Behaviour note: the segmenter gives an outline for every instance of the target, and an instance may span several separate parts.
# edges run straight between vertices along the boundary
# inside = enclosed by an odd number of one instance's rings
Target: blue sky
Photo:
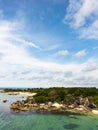
[[[94,86],[98,86],[98,0],[27,0],[0,0],[0,87],[55,87],[53,86],[60,87],[69,87],[76,86],[74,87],[80,86],[78,87],[84,86],[88,87]]]

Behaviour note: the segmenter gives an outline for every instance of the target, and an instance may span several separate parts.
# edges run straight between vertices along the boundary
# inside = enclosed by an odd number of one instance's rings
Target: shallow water
[[[1,111],[5,112],[9,112],[10,110],[10,104],[18,100],[21,100],[19,101],[26,99],[26,95],[9,95],[5,93],[0,93],[0,111],[3,112]],[[7,100],[7,102],[5,103],[3,103],[3,100]]]
[[[16,113],[18,114],[12,113],[2,113],[4,112],[0,113],[0,130],[66,130],[70,129],[79,130],[98,130],[98,117],[94,116],[83,116],[75,115],[72,117],[64,115],[47,114],[28,113]],[[73,118],[74,117],[76,118]]]
[[[0,109],[0,130],[70,130],[98,130],[98,116],[96,115],[93,116],[89,115],[88,116],[82,115],[72,115],[68,114],[63,115],[57,114],[45,113],[27,112],[25,112],[15,113],[9,110],[9,104],[13,101],[11,100],[19,99],[17,98],[21,99],[21,97],[15,96],[11,96],[7,95],[3,94],[5,95],[0,96],[0,100],[2,98],[4,98],[5,100],[6,96],[9,101],[8,103],[4,103],[0,102],[0,106],[4,105],[3,106],[3,108],[5,107],[4,111],[3,109]]]

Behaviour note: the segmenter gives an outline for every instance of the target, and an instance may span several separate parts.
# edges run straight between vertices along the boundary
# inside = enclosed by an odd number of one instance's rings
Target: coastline
[[[28,96],[32,96],[36,95],[36,93],[26,92],[19,91],[15,92],[2,92],[5,93],[9,95],[21,95]]]
[[[46,89],[40,88],[41,89],[35,88],[37,89],[19,90],[20,91],[11,89],[13,90],[6,89],[8,90],[3,92],[6,93],[6,94],[14,96],[15,95],[21,95],[22,97],[25,96],[26,98],[20,101],[18,100],[10,105],[10,109],[16,112],[25,111],[33,111],[33,110],[38,111],[53,112],[62,113],[71,112],[69,113],[87,114],[93,114],[98,115],[98,109],[97,105],[93,102],[93,98],[96,102],[97,101],[96,97],[92,96],[96,93],[97,96],[96,89],[97,88],[50,88]],[[93,90],[93,94],[92,92]]]
[[[34,108],[30,110],[26,109],[28,110],[25,109],[21,110],[12,110],[13,112],[18,113],[24,112],[25,114],[26,112],[29,113],[27,112],[33,113],[37,113],[42,114],[40,113],[45,114],[55,114],[60,115],[58,114],[63,115],[68,115],[72,117],[72,119],[74,115],[88,116],[94,116],[98,117],[98,114],[95,114],[91,112],[82,112],[76,111],[73,109],[63,111],[55,110],[48,110],[36,109]]]
[[[28,105],[28,103],[24,104],[20,104],[25,101],[18,101],[14,103],[13,102],[10,106],[10,109],[17,113],[18,112],[25,111],[23,112],[29,111],[44,112],[48,113],[48,112],[52,113],[61,114],[67,114],[65,113],[80,115],[98,115],[98,110],[93,110],[95,109],[89,110],[85,109],[87,108],[80,110],[82,108],[64,108],[64,105],[62,110],[62,106],[60,103],[60,107],[56,106],[55,107],[52,102],[52,105],[53,106],[47,107],[46,104],[42,103],[44,104],[36,104],[38,103],[33,104],[29,103]],[[84,107],[83,105],[82,107]]]

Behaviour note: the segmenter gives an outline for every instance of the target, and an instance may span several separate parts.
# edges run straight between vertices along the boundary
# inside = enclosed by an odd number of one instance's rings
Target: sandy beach
[[[36,95],[36,93],[26,92],[5,92],[6,94],[11,95],[17,95],[28,96],[32,96]]]

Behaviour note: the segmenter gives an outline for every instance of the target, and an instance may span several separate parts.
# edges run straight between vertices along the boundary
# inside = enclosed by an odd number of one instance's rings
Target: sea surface
[[[16,113],[10,110],[9,107],[12,102],[18,100],[23,100],[23,97],[19,95],[9,95],[2,93],[0,93],[0,130],[98,130],[98,115],[82,115],[66,114],[58,114],[39,112],[22,112]],[[4,103],[2,101],[7,98],[8,102]]]

